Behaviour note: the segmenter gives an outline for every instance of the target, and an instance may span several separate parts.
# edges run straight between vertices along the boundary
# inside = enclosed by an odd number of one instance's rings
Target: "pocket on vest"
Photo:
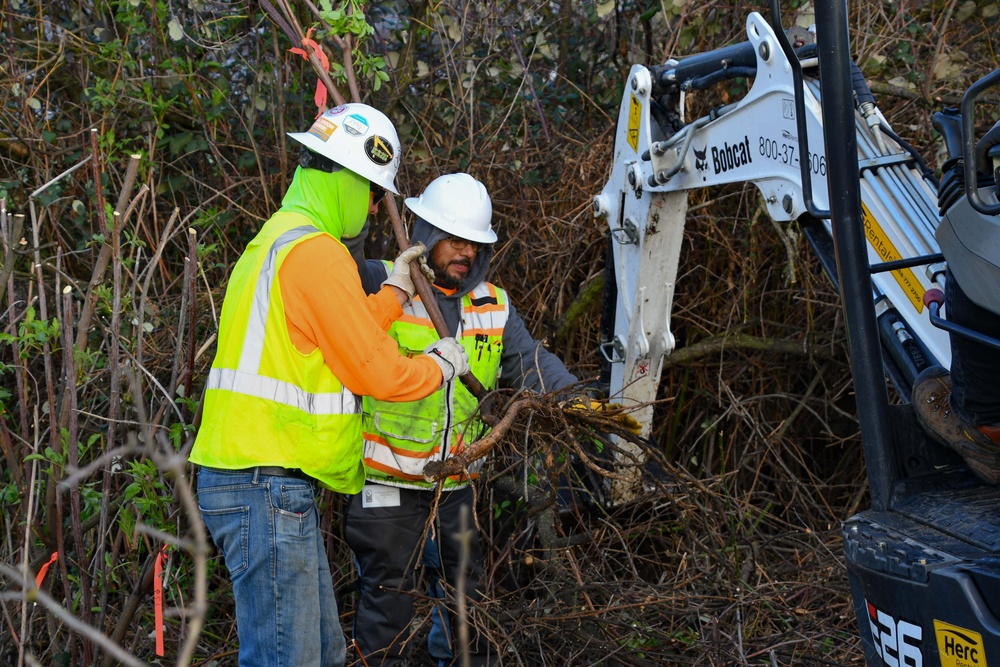
[[[393,412],[385,410],[376,410],[372,417],[374,431],[379,434],[396,439],[426,444],[435,442],[439,435],[440,426],[438,421],[410,414]]]

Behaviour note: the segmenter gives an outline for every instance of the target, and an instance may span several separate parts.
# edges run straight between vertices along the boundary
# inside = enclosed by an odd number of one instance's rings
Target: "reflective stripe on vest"
[[[477,401],[459,382],[453,381],[437,392],[422,400],[408,403],[392,403],[365,398],[365,462],[367,479],[380,483],[413,488],[428,488],[432,485],[423,480],[422,471],[428,461],[446,458],[463,450],[468,443],[483,435],[485,427],[476,416]],[[457,338],[469,354],[471,371],[487,389],[494,387],[498,378],[502,353],[502,338],[509,311],[506,292],[484,281],[462,298],[462,321]],[[404,354],[418,354],[438,338],[422,302],[415,298],[389,330]],[[443,483],[446,489],[468,484],[468,477],[451,477]],[[482,459],[469,466],[469,475],[475,478],[483,464]]]
[[[315,415],[352,414],[358,412],[358,401],[356,396],[345,387],[341,393],[310,394],[290,383],[263,376],[230,369],[212,368],[210,372],[206,388],[226,390],[268,400],[298,409],[306,413]]]

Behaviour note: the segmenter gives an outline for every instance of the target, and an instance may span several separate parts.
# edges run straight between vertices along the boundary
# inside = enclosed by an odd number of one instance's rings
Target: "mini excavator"
[[[953,155],[964,155],[965,189],[942,217],[938,207],[938,182],[916,151],[893,131],[850,57],[845,0],[816,1],[816,29],[783,31],[777,0],[771,0],[771,22],[754,12],[746,20],[747,41],[652,67],[633,65],[624,89],[610,179],[593,201],[594,214],[609,226],[601,348],[612,399],[634,410],[648,438],[663,360],[675,347],[670,317],[690,189],[747,181],[758,187],[769,215],[777,222],[797,220],[842,296],[872,507],[843,521],[843,537],[850,588],[868,667],[983,667],[1000,664],[1000,490],[976,481],[956,454],[930,441],[914,419],[912,406],[889,404],[888,382],[907,398],[916,375],[931,364],[950,367],[949,335],[977,335],[948,321],[942,305],[946,260],[981,266],[983,279],[1000,285],[1000,184],[977,181],[973,168],[975,103],[983,92],[1000,83],[1000,70],[990,73],[967,90],[960,110],[936,113],[933,121]],[[735,76],[753,80],[745,97],[694,120],[685,119],[685,97]],[[943,256],[936,232],[961,218],[977,231],[977,241]],[[611,497],[621,503],[641,485],[617,482]]]

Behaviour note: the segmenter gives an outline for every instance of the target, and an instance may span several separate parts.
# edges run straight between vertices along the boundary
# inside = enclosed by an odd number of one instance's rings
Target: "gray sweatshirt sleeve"
[[[532,338],[523,321],[511,304],[503,335],[503,350],[501,360],[500,384],[518,389],[524,388],[540,393],[551,392],[576,383],[578,379],[569,372],[558,357],[544,348],[540,342]]]
[[[369,295],[376,293],[381,289],[381,284],[388,278],[388,273],[385,264],[379,260],[362,260],[358,265],[359,274],[365,293]]]
[[[366,260],[364,254],[364,248],[369,228],[369,222],[367,219],[361,232],[356,237],[340,239],[349,251],[357,266],[364,291],[369,295],[376,293],[381,289],[382,282],[389,276],[384,263],[378,260]]]

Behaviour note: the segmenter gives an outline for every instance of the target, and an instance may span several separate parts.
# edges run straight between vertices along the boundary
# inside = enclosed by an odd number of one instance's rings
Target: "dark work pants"
[[[353,635],[360,652],[370,667],[400,665],[409,648],[414,595],[427,595],[426,590],[415,591],[414,570],[421,560],[421,547],[435,492],[400,488],[400,505],[392,507],[363,508],[361,494],[350,497],[346,514],[345,531],[346,540],[353,551],[359,567],[359,597]],[[449,588],[457,585],[460,559],[462,551],[460,513],[463,506],[468,508],[469,566],[466,576],[468,600],[479,600],[478,586],[482,575],[482,554],[472,515],[474,495],[469,487],[442,493],[436,521],[432,527],[439,549],[442,578]],[[480,659],[489,653],[488,643],[475,631],[475,624],[470,620],[470,653]],[[455,623],[455,606],[449,592],[448,607]],[[487,664],[481,660],[473,660],[473,664]]]
[[[950,336],[952,356],[951,372],[952,388],[952,407],[958,417],[974,425],[1000,425],[1000,350],[979,343],[953,332]],[[946,280],[946,314],[949,320],[1000,340],[1000,315],[979,306],[969,299],[949,270]]]

